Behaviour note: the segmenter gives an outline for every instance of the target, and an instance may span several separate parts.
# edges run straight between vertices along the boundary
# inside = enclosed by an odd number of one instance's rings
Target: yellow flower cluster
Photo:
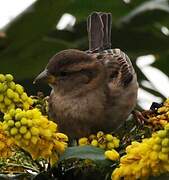
[[[154,125],[154,126],[161,125],[163,128],[169,121],[169,97],[163,104],[163,106],[157,109],[157,114],[155,113],[148,115],[149,120],[147,121],[150,123]]]
[[[110,134],[105,134],[101,131],[99,131],[95,136],[94,134],[90,135],[87,139],[87,137],[83,137],[79,139],[78,143],[80,146],[85,145],[91,145],[95,147],[99,147],[106,150],[111,150],[115,148],[118,148],[119,146],[120,141],[117,137],[113,136]]]
[[[19,107],[26,110],[33,104],[33,100],[29,97],[27,95],[25,91],[24,93],[24,88],[20,85],[15,83],[13,80],[14,79],[12,75],[10,74],[5,74],[7,75],[0,74],[0,111],[4,113],[13,108]]]
[[[113,150],[109,150],[105,151],[105,157],[110,160],[115,161],[113,160],[118,160],[120,156],[118,152],[116,150],[112,149]]]
[[[50,163],[53,164],[58,161],[59,155],[60,155],[64,152],[67,147],[67,144],[68,138],[65,134],[61,133],[54,133],[49,141],[49,138],[48,140],[43,137],[38,138],[38,140],[36,144],[30,143],[30,145],[28,146],[22,146],[22,148],[26,151],[30,153],[33,159],[42,158],[46,159],[50,158]],[[20,142],[19,146],[23,145]]]
[[[142,142],[134,142],[126,148],[126,152],[127,154],[122,157],[121,156],[119,168],[116,168],[112,174],[112,179],[115,180],[119,180],[123,178],[124,180],[141,179],[145,179],[149,177],[150,176],[156,176],[163,173],[169,172],[169,123],[167,123],[164,127],[164,129],[153,133],[151,138],[143,139]]]
[[[62,154],[67,146],[68,137],[64,134],[58,132],[57,129],[57,125],[53,121],[49,121],[46,116],[43,116],[39,110],[35,108],[31,110],[22,110],[19,108],[15,109],[11,109],[9,112],[4,114],[3,129],[9,136],[13,137],[17,145],[22,148],[26,151],[30,153],[33,159],[36,159],[41,157],[44,158],[48,158],[51,156],[56,159],[57,159],[57,154]],[[56,155],[54,155],[55,153],[56,151]]]
[[[0,123],[0,157],[5,158],[10,157],[12,154],[12,149],[14,145],[14,142],[12,138],[7,137],[7,136],[4,132],[2,128],[2,123]]]

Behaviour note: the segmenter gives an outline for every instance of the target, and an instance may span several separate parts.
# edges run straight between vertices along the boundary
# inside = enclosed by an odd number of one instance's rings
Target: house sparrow
[[[138,88],[136,75],[128,56],[119,49],[111,49],[111,13],[100,13],[94,12],[88,17],[87,26],[89,37],[89,50],[85,52],[80,50],[72,49],[64,50],[58,53],[51,58],[44,71],[38,75],[34,82],[45,80],[52,88],[52,89],[49,99],[49,113],[53,120],[58,124],[59,130],[67,134],[71,139],[82,137],[101,130],[105,132],[109,132],[118,128],[125,120],[133,109],[136,103],[137,93]]]

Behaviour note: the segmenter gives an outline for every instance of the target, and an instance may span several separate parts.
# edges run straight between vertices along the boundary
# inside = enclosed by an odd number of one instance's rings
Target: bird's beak
[[[44,71],[43,71],[34,79],[33,84],[37,83],[41,81],[46,81],[48,78],[48,73],[46,68]]]

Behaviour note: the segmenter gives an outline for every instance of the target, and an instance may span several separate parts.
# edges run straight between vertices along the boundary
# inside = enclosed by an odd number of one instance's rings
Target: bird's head
[[[95,58],[82,51],[71,49],[67,50],[65,50],[60,52],[52,57],[43,72],[42,72],[35,78],[34,83],[36,83],[40,81],[45,81],[52,87],[55,92],[58,92],[62,94],[69,93],[74,93],[79,94],[83,92],[86,92],[98,87],[103,86],[106,77],[106,73],[104,67],[101,62],[100,62]]]

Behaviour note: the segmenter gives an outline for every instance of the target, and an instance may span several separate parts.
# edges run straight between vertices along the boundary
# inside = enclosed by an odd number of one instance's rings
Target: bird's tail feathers
[[[111,34],[112,18],[111,13],[94,12],[88,17],[87,22],[87,27],[89,39],[89,50],[94,51],[92,50],[97,50],[97,51],[106,49],[110,49],[111,47]]]

